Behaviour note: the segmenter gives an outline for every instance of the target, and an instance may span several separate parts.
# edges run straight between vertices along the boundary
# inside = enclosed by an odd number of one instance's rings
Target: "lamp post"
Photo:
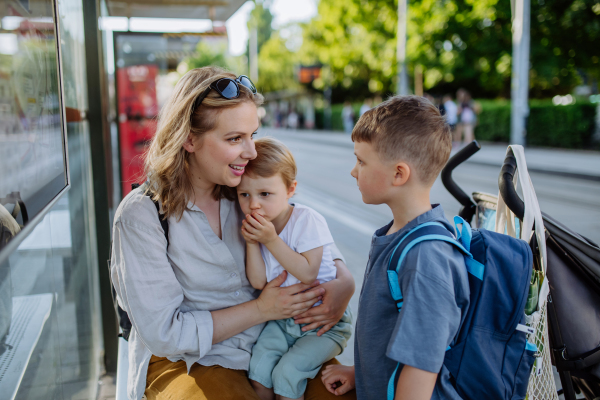
[[[257,27],[253,26],[250,32],[249,49],[250,78],[254,82],[258,82],[258,46]]]
[[[398,0],[398,17],[397,40],[397,66],[398,70],[397,83],[397,93],[401,95],[408,95],[408,76],[406,68],[406,58],[407,22],[408,0]]]
[[[529,83],[528,79],[529,71],[530,37],[530,0],[511,0],[512,16],[512,41],[513,45],[512,64],[511,91],[511,132],[510,139],[512,144],[524,145],[526,133],[526,121],[529,114],[528,101],[528,95]]]

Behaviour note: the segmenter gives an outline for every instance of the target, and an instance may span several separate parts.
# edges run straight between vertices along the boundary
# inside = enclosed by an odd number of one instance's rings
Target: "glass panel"
[[[48,0],[16,1],[10,0],[0,10],[1,25],[0,42],[0,220],[0,249],[31,219],[43,209],[66,185],[66,168],[63,147],[58,79],[56,41],[56,26],[53,19],[52,2]]]
[[[71,188],[59,200],[30,234],[0,267],[0,399],[94,399],[96,394],[101,356],[100,319],[98,306],[97,263],[95,246],[90,156],[88,122],[68,123],[69,162],[73,169]]]

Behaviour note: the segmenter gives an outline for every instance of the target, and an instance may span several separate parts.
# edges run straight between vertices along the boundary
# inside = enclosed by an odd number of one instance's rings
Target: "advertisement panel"
[[[117,86],[119,121],[119,133],[121,168],[122,194],[124,196],[130,192],[132,183],[141,182],[145,179],[143,175],[143,155],[151,138],[155,134],[156,124],[155,120],[158,110],[156,91],[156,80],[158,73],[158,65],[136,65],[118,68],[117,73]]]

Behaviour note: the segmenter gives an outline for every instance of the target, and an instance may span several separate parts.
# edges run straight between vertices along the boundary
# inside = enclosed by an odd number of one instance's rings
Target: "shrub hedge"
[[[526,141],[528,145],[535,146],[567,148],[591,148],[595,122],[596,105],[589,103],[581,102],[565,106],[555,106],[550,101],[532,100],[530,104],[530,114],[527,121],[527,132]],[[478,117],[478,124],[475,131],[476,139],[483,141],[510,142],[510,113],[511,109],[509,101],[481,101],[482,110]]]
[[[527,144],[533,146],[567,148],[581,148],[590,149],[593,145],[592,140],[595,124],[596,105],[581,101],[571,105],[563,106],[554,106],[550,100],[530,100],[530,113],[527,123]],[[510,139],[510,112],[511,108],[509,100],[482,100],[477,102],[481,105],[481,112],[478,116],[478,124],[475,130],[475,137],[482,141],[503,142],[508,143]],[[344,131],[341,116],[342,104],[332,105],[332,130]],[[324,129],[324,114],[322,109],[316,109],[316,125],[318,129]],[[357,117],[361,103],[353,104],[353,108]]]

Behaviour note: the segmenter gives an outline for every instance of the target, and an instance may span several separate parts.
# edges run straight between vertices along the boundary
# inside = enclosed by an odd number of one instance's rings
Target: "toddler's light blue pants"
[[[352,332],[352,315],[348,308],[341,320],[331,329],[320,337],[316,335],[318,329],[305,332],[300,331],[303,325],[296,325],[292,318],[283,320],[269,321],[262,332],[253,348],[249,370],[249,378],[268,388],[273,388],[276,394],[290,398],[299,398],[305,391],[307,384],[307,379],[313,379],[317,374],[322,364],[330,360],[342,352]]]

